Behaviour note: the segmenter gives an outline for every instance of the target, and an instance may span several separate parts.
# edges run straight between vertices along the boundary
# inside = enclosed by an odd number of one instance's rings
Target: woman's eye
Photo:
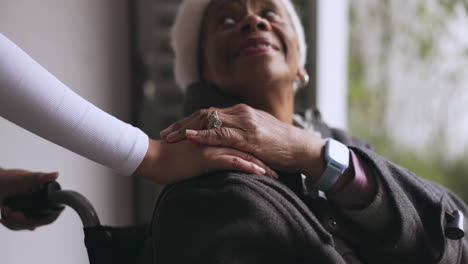
[[[233,25],[235,24],[235,20],[234,19],[230,17],[227,17],[223,19],[222,22],[224,25]]]
[[[263,17],[265,17],[267,19],[271,19],[275,17],[276,17],[277,14],[275,14],[277,13],[271,10],[266,10],[265,12],[264,10]]]

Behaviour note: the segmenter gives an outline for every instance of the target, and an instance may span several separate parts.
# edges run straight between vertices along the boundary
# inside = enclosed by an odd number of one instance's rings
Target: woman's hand
[[[31,193],[38,190],[43,184],[56,180],[58,176],[57,172],[52,173],[32,172],[21,170],[10,170],[0,169],[0,207],[2,216],[0,222],[2,224],[6,227],[13,230],[25,230],[23,229],[33,230],[37,227],[49,224],[56,220],[61,212],[56,212],[42,218],[33,218],[27,217],[24,213],[12,210],[6,206],[2,205],[3,200],[11,196]]]
[[[199,111],[175,123],[160,133],[167,142],[174,143],[187,138],[191,141],[212,146],[230,147],[252,154],[274,169],[292,173],[299,172],[311,177],[316,178],[320,176],[324,169],[324,161],[322,151],[325,144],[325,140],[297,127],[280,121],[266,112],[254,109],[242,104],[223,109],[212,108]],[[210,113],[216,110],[223,124],[221,128],[206,130]]]
[[[250,154],[234,149],[202,145],[186,140],[173,144],[164,141],[150,140],[150,144],[148,152],[144,160],[135,173],[136,175],[156,182],[162,184],[169,184],[195,177],[209,172],[223,170],[234,170],[254,174],[266,174],[274,178],[279,177],[276,173],[262,162]]]

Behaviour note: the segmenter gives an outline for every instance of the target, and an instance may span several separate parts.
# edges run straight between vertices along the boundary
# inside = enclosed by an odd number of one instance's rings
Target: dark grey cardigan
[[[316,115],[310,122],[325,137],[331,136],[350,146],[379,182],[379,191],[388,200],[384,207],[376,202],[385,216],[385,225],[381,228],[372,228],[375,221],[383,222],[378,208],[361,210],[354,215],[323,198],[310,199],[302,195],[299,175],[281,175],[282,181],[276,181],[264,176],[246,174],[235,172],[216,172],[167,187],[159,198],[155,210],[151,227],[153,263],[163,264],[194,263],[387,263],[445,263],[449,264],[468,263],[468,244],[466,236],[460,240],[449,240],[444,235],[446,213],[458,209],[468,216],[467,206],[451,192],[436,184],[417,177],[409,171],[396,165],[373,152],[363,141],[352,138],[342,131],[330,129]],[[186,113],[211,106],[225,107],[239,102],[226,96],[209,86],[200,84],[190,88],[187,92]]]

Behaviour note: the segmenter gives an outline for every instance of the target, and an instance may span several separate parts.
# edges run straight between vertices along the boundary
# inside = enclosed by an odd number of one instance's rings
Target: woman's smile
[[[256,37],[258,38],[253,38],[249,39],[242,43],[240,47],[236,53],[236,57],[253,56],[272,52],[277,51],[279,51],[279,48],[268,40],[267,38],[261,37]]]

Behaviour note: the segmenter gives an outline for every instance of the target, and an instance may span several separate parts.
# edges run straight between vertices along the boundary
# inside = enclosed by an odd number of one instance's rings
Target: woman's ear
[[[293,87],[294,91],[296,91],[301,88],[306,86],[309,82],[310,78],[307,72],[304,68],[301,67],[298,71],[297,75],[295,79]]]
[[[302,87],[306,86],[309,82],[310,81],[310,77],[306,70],[302,67],[301,67],[298,72],[298,76],[301,81],[301,87]]]

